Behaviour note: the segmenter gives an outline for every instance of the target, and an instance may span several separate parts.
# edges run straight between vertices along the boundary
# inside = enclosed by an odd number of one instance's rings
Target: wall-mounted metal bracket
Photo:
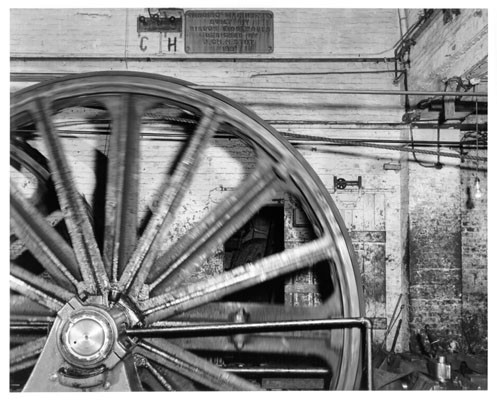
[[[397,162],[391,162],[383,164],[383,169],[386,170],[400,171],[401,169],[401,164]]]
[[[152,9],[148,8],[148,16],[139,15],[137,22],[137,32],[165,32],[163,33],[173,32],[182,33],[183,25],[183,16],[184,14],[183,9],[171,8],[164,8]]]
[[[334,175],[334,191],[339,190],[343,190],[347,188],[349,186],[357,186],[359,190],[360,189],[362,188],[362,177],[358,175],[358,179],[355,181],[349,181],[343,178],[338,178]]]

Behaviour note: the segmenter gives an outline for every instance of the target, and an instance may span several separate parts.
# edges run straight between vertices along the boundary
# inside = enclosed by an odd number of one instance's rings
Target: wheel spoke
[[[11,343],[24,343],[35,338],[48,333],[55,319],[55,312],[37,303],[22,295],[17,295],[11,292],[10,297],[10,337]]]
[[[208,331],[196,333],[183,332],[180,337],[166,339],[169,341],[187,350],[221,353],[242,354],[253,354],[298,356],[319,358],[327,364],[329,369],[335,372],[341,356],[342,348],[341,329],[325,330],[321,329],[310,332],[297,330],[292,332],[268,333],[244,333],[225,336],[221,333],[207,333]],[[201,319],[200,315],[194,316],[195,322],[173,321],[158,322],[152,326],[171,327],[190,327],[213,324],[212,320]],[[301,321],[312,318],[312,312],[307,315],[301,315],[305,308],[301,306],[296,313],[289,313],[273,320],[267,320],[263,322],[294,321]],[[251,323],[262,321],[252,319],[266,318],[278,308],[283,309],[292,307],[274,306],[273,310],[257,315],[257,310],[253,310],[247,317]],[[150,342],[158,339],[159,343],[165,339],[160,338],[160,332],[147,335],[144,331],[143,337],[149,337]],[[192,311],[207,311],[209,307],[203,306],[182,315],[191,318]],[[236,309],[229,306],[218,309],[228,311]],[[317,314],[329,313],[323,306]],[[299,318],[288,319],[290,314]],[[259,304],[261,311],[266,305]],[[221,319],[216,315],[215,320]],[[244,311],[251,307],[244,307]]]
[[[166,326],[173,323],[180,322],[203,323],[228,322],[233,321],[235,315],[243,311],[249,321],[254,322],[281,321],[292,321],[318,319],[322,319],[331,317],[331,313],[327,304],[316,307],[297,307],[284,305],[253,303],[231,302],[213,302],[201,306],[178,315],[167,321],[159,321],[153,324],[153,326]]]
[[[173,391],[196,391],[197,389],[193,381],[162,366],[157,363],[153,365],[150,361],[141,355],[135,352],[134,356],[139,358],[140,360],[144,360],[156,370],[167,382]],[[150,378],[154,379],[154,382],[156,382],[155,378],[152,378],[150,371],[149,373],[145,368],[145,372],[148,372]],[[166,386],[161,384],[161,391],[164,391],[163,387]]]
[[[28,249],[22,240],[16,238],[10,245],[10,260],[12,261],[16,259],[21,256],[24,252],[28,250]],[[60,223],[63,219],[63,216],[60,210],[56,210],[51,213],[45,217],[45,221],[46,220],[50,226],[54,227]],[[73,264],[72,264],[75,268],[73,272],[79,277],[79,272],[77,268],[77,263],[73,254],[72,249],[69,248],[71,254],[73,258]],[[14,228],[11,229],[14,230]]]
[[[166,288],[174,287],[191,275],[195,268],[207,260],[217,249],[221,245],[235,233],[265,204],[275,195],[277,188],[277,179],[269,166],[261,166],[246,179],[244,183],[210,213],[198,224],[185,235],[161,257],[155,262],[150,274],[150,284],[149,289],[152,294],[158,294]]]
[[[227,295],[235,292],[314,264],[329,258],[333,255],[331,239],[324,237],[296,248],[290,249],[283,252],[269,256],[261,260],[241,266],[199,282],[183,287],[178,288],[168,293],[154,297],[140,304],[146,322],[150,323],[180,313],[208,302],[218,300]]]
[[[56,312],[61,309],[64,303],[48,294],[44,291],[45,287],[40,288],[40,282],[36,282],[33,286],[27,281],[26,281],[21,278],[11,275],[10,278],[10,285],[11,289],[16,291],[22,294],[44,306],[51,310]]]
[[[37,260],[41,263],[57,282],[63,285],[78,287],[78,282],[75,277],[80,278],[76,259],[71,248],[39,211],[26,200],[22,196],[12,181],[11,183],[10,201],[11,209],[11,219],[13,229],[18,238],[23,238],[23,242]]]
[[[330,338],[329,331],[316,331],[316,334],[321,336],[295,336],[290,333],[272,334],[255,334],[228,336],[184,338],[174,339],[167,339],[171,342],[185,349],[192,351],[202,351],[219,352],[242,353],[271,354],[308,357],[311,356],[321,359],[327,363],[330,368],[340,351],[342,347],[330,345]],[[151,340],[165,341],[165,339],[148,339]]]
[[[148,342],[144,341],[138,343],[138,352],[147,358],[192,380],[215,390],[222,390],[226,391],[231,390],[260,390],[261,388],[256,385],[223,370],[217,367],[213,364],[167,341],[161,340],[159,348]]]
[[[49,181],[50,174],[45,167],[41,165],[26,153],[21,146],[25,143],[19,144],[18,142],[17,146],[12,144],[10,146],[10,156],[12,161],[15,161],[28,168],[31,173],[35,174],[38,179],[43,182]]]
[[[157,364],[156,365],[158,370],[161,372],[163,376],[167,377],[167,381],[169,382],[172,387],[174,391],[194,391],[198,390],[193,381],[175,372]]]
[[[38,339],[37,339],[16,347],[10,350],[10,373],[13,373],[23,369],[27,368],[36,364],[36,358],[42,351],[48,337],[43,337]]]
[[[10,367],[10,372],[11,374],[19,371],[25,370],[25,369],[33,367],[36,363],[36,356],[35,358],[29,359],[16,363]]]
[[[148,328],[141,328],[128,330],[128,334],[148,339],[157,338],[162,340],[166,339],[188,350],[205,351],[268,353],[306,356],[311,355],[324,359],[331,366],[329,351],[334,351],[333,358],[341,349],[341,344],[332,346],[332,332],[342,329],[329,329],[323,328],[327,318],[319,319],[313,319],[316,315],[330,314],[324,307],[316,308],[317,312],[304,314],[305,310],[313,309],[308,307],[300,307],[294,312],[289,311],[293,307],[283,306],[273,306],[262,304],[255,304],[255,309],[248,303],[243,306],[239,303],[217,303],[214,307],[204,306],[177,316],[173,320],[161,321],[153,324]],[[241,309],[249,323],[239,322],[233,322],[235,313],[239,315]],[[290,323],[285,325],[271,326],[279,322]],[[276,310],[287,312],[283,315],[277,315]],[[278,317],[269,320],[273,314]],[[314,328],[307,326],[307,320]],[[219,313],[223,311],[227,313],[223,316]],[[269,312],[263,312],[267,306]]]
[[[144,369],[149,372],[149,373],[156,381],[160,383],[162,390],[170,391],[174,391],[174,389],[165,377],[144,357],[136,353],[134,356],[135,363],[138,368],[140,367]]]
[[[112,132],[110,138],[107,172],[106,198],[105,205],[105,229],[103,251],[104,264],[113,282],[117,282],[119,276],[122,272],[136,244],[138,219],[139,155],[140,124],[143,113],[150,102],[146,102],[132,95],[123,95],[114,97],[105,97],[104,102],[110,114],[112,122]]]
[[[62,307],[65,302],[74,297],[74,294],[48,281],[21,268],[16,265],[11,263],[11,275],[10,277],[11,289],[16,291],[56,312]]]
[[[54,318],[54,313],[38,303],[22,295],[18,295],[11,293],[10,296],[10,315],[11,321],[20,320],[25,320],[29,321],[31,319],[36,322],[36,321],[40,321],[52,322]]]
[[[56,132],[50,117],[50,112],[48,106],[48,100],[38,97],[35,102],[36,107],[35,118],[37,126],[43,136],[48,152],[49,162],[60,206],[64,214],[66,224],[83,279],[87,287],[88,292],[94,294],[98,292],[104,295],[108,292],[109,282],[88,216],[81,196],[76,189],[70,168],[59,137]]]
[[[130,297],[137,296],[155,258],[159,249],[158,245],[168,229],[187,190],[200,161],[203,150],[207,147],[207,143],[217,128],[219,122],[212,110],[207,109],[202,116],[201,120],[180,159],[175,169],[159,199],[159,204],[146,228],[119,281],[119,291],[127,292],[136,276],[136,280]]]
[[[50,327],[50,323],[43,321],[37,321],[32,319],[18,320],[17,321],[10,319],[10,330],[11,334],[18,335],[33,335],[48,334]]]

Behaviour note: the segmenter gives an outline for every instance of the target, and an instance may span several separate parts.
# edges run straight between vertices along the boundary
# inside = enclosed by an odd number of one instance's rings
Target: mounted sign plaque
[[[242,54],[273,53],[274,32],[273,13],[269,11],[256,11],[226,10],[222,11],[214,10],[191,10],[185,12],[185,53],[217,53]]]

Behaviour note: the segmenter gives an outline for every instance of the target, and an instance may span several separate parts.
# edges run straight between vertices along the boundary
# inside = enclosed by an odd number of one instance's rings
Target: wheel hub
[[[85,304],[74,298],[59,312],[59,316],[62,320],[57,334],[57,345],[64,360],[72,366],[85,369],[90,369],[103,364],[108,368],[112,368],[126,353],[126,349],[121,339],[124,332],[126,316],[125,312],[118,308],[108,309],[96,301],[95,304]]]
[[[91,309],[86,309],[75,312],[62,327],[60,336],[61,344],[61,350],[64,357],[68,362],[84,367],[98,363],[105,359],[112,349],[115,338],[112,319],[102,311]]]

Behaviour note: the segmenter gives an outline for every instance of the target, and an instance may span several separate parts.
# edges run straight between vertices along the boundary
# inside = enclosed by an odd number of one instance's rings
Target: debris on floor
[[[409,353],[393,353],[380,349],[375,351],[373,361],[375,390],[487,390],[487,356],[480,356],[455,353],[444,355],[432,355]]]

